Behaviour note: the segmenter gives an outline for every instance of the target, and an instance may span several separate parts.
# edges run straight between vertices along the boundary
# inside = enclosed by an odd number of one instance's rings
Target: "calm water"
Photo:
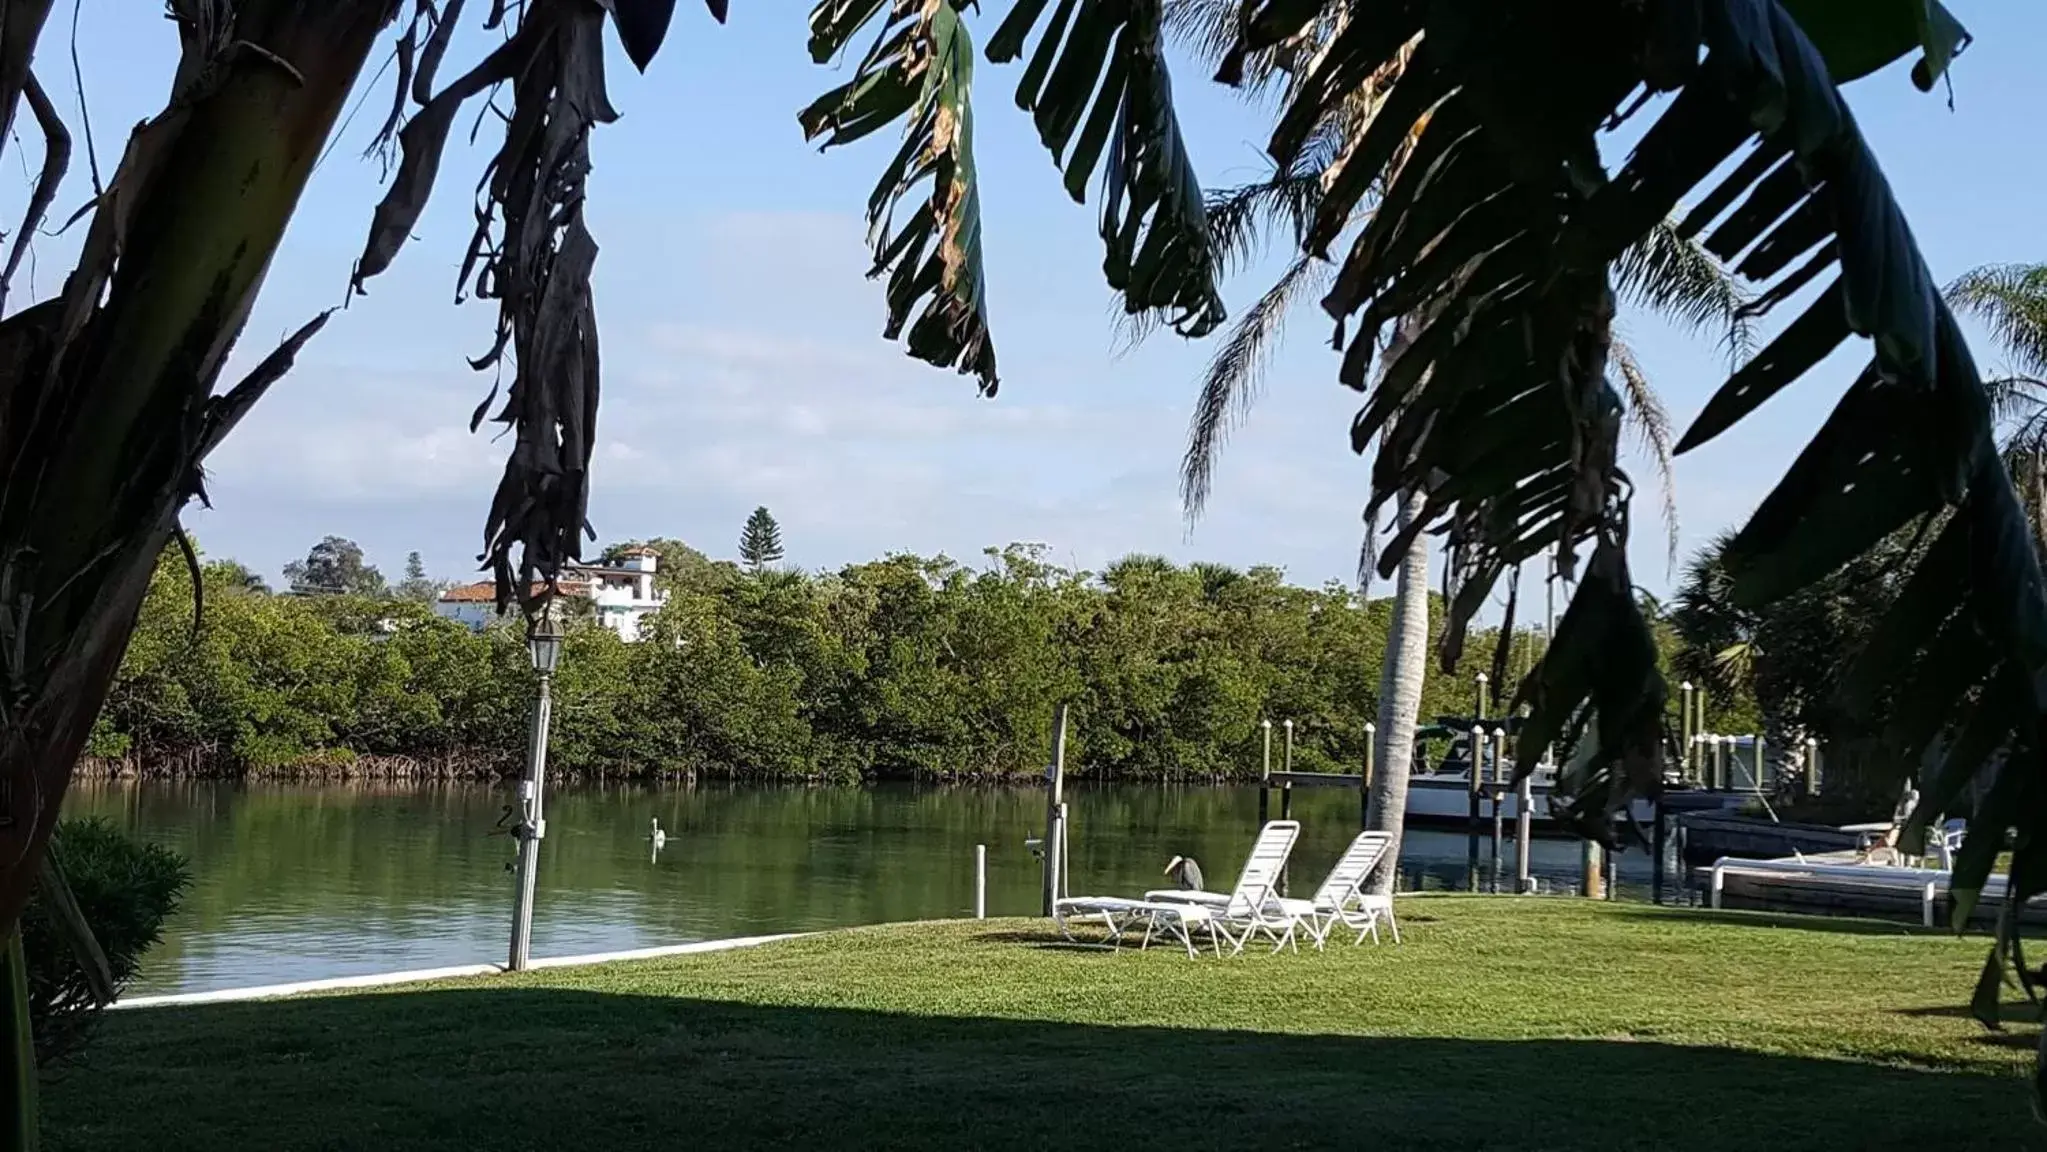
[[[765,933],[971,914],[973,847],[987,843],[989,914],[1035,914],[1041,867],[1022,842],[1043,827],[1042,792],[882,786],[862,789],[706,788],[683,790],[573,788],[550,792],[533,943],[536,956],[567,955]],[[317,786],[89,782],[73,789],[66,814],[98,814],[186,854],[196,883],[132,991],[194,991],[503,959],[509,930],[514,842],[499,829],[511,791],[480,786]],[[1256,829],[1256,788],[1073,788],[1070,794],[1073,893],[1133,894],[1164,884],[1159,872],[1173,854],[1193,854],[1215,888],[1230,884]],[[1306,789],[1295,800],[1304,836],[1293,858],[1296,887],[1315,885],[1357,829],[1356,793]],[[1402,860],[1404,888],[1465,886],[1466,842],[1462,834],[1410,830]],[[1532,870],[1559,887],[1576,883],[1577,843],[1537,839]],[[1636,851],[1623,858],[1623,880],[1646,884],[1648,862]],[[657,854],[648,842],[649,819],[658,815],[669,839]]]

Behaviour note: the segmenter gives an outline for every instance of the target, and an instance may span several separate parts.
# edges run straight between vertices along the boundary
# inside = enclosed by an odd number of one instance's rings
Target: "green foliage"
[[[1034,777],[1048,757],[1054,704],[1073,705],[1069,762],[1076,774],[1101,779],[1247,779],[1259,768],[1261,719],[1294,719],[1297,768],[1351,772],[1362,762],[1390,611],[1335,585],[1313,590],[1287,585],[1280,572],[1129,557],[1098,576],[1053,565],[1035,544],[988,550],[980,566],[903,554],[822,574],[740,570],[673,541],[654,541],[667,602],[636,645],[572,616],[555,688],[552,765],[570,775],[647,778],[673,776],[824,781],[997,779]],[[513,623],[472,631],[405,599],[252,595],[238,588],[230,563],[204,565],[206,622],[194,635],[189,571],[174,550],[160,563],[128,653],[95,733],[91,753],[137,772],[166,774],[497,775],[521,762],[534,683],[524,645]],[[1429,681],[1423,716],[1469,711],[1469,680],[1438,675]]]
[[[184,859],[166,847],[129,838],[104,818],[67,820],[58,827],[52,848],[85,919],[105,955],[117,990],[132,980],[146,951],[158,942],[163,921],[177,908],[192,879]],[[43,1063],[75,1053],[98,1015],[85,973],[54,927],[38,895],[21,920],[37,1061]]]
[[[362,550],[354,541],[329,535],[311,548],[304,560],[285,565],[284,574],[291,589],[302,594],[332,595],[381,596],[387,593],[387,583],[379,570],[366,564]]]

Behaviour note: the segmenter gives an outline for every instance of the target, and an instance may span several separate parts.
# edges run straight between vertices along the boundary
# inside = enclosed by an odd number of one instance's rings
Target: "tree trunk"
[[[196,494],[204,456],[283,370],[310,326],[231,393],[215,396],[214,387],[311,170],[392,7],[390,0],[243,0],[230,28],[179,27],[185,51],[166,110],[134,132],[61,294],[0,323],[0,622],[12,695],[0,715],[0,933],[12,930],[28,897],[76,760],[110,686],[155,565],[185,502]]]
[[[1396,876],[1418,720],[1427,671],[1429,622],[1428,537],[1424,532],[1416,536],[1399,567],[1379,690],[1374,753],[1375,770],[1367,818],[1367,830],[1388,832],[1392,838],[1391,846],[1368,884],[1374,894],[1390,893]],[[1418,491],[1403,496],[1395,524],[1403,530],[1423,511],[1427,498]]]

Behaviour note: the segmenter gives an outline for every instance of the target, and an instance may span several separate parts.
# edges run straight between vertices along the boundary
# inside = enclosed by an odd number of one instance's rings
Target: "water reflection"
[[[593,786],[551,792],[534,931],[534,955],[562,955],[763,933],[971,914],[973,845],[987,843],[989,914],[1028,915],[1038,909],[1041,871],[1023,841],[1043,829],[1042,792],[897,786],[850,789],[704,787],[685,791]],[[503,829],[510,790],[471,786],[320,786],[87,782],[73,789],[67,814],[99,814],[188,855],[197,884],[137,983],[136,991],[185,991],[503,959],[511,916],[513,842]],[[1230,883],[1256,828],[1255,788],[1069,787],[1073,891],[1131,894],[1165,884],[1160,871],[1175,853],[1197,856],[1214,886]],[[1356,796],[1346,791],[1309,790],[1295,797],[1294,814],[1304,825],[1293,871],[1300,887],[1316,883],[1356,830]],[[1403,888],[1462,888],[1467,884],[1465,836],[1413,829],[1403,855]],[[1531,868],[1547,887],[1576,884],[1579,848],[1571,841],[1536,840]],[[1623,882],[1647,884],[1648,863],[1636,852],[1623,859]],[[667,835],[658,850],[650,842],[654,820]]]

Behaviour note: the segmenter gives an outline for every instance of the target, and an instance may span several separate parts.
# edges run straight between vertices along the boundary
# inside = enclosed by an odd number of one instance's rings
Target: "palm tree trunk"
[[[1403,558],[1398,573],[1379,690],[1374,753],[1375,771],[1366,822],[1368,829],[1390,833],[1392,844],[1368,886],[1373,893],[1390,893],[1396,876],[1420,706],[1427,673],[1429,620],[1427,534],[1418,534]],[[1404,496],[1397,514],[1397,528],[1404,530],[1425,507],[1426,496],[1418,491]]]

